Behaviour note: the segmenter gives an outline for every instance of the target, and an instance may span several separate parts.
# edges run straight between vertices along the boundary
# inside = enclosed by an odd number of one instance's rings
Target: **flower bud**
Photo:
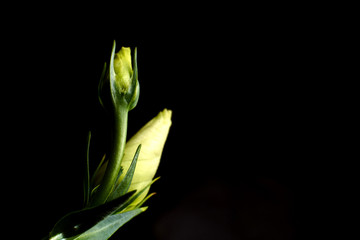
[[[134,174],[130,187],[128,191],[136,190],[140,190],[142,189],[152,182],[158,168],[161,156],[171,124],[171,119],[172,111],[165,109],[161,112],[138,131],[126,144],[124,152],[124,156],[120,165],[123,167],[123,172],[126,173],[129,168],[137,148],[141,143],[141,148]],[[149,190],[148,189],[142,193],[131,205],[135,205],[145,198]],[[119,180],[120,182],[124,176],[124,173]]]
[[[124,108],[124,102],[129,110],[133,109],[136,105],[139,97],[139,87],[137,65],[137,50],[135,47],[134,55],[132,59],[130,48],[122,47],[119,52],[115,54],[116,43],[114,42],[110,61],[109,72],[110,85],[111,91],[112,99],[114,106],[119,107],[120,105]]]
[[[120,91],[126,93],[128,90],[130,86],[133,73],[131,58],[131,52],[130,48],[126,47],[122,47],[120,51],[119,52],[115,54],[114,61],[114,66],[115,78],[116,84],[117,84]]]

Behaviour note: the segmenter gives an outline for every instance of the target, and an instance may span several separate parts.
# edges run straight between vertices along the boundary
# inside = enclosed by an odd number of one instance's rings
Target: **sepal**
[[[138,157],[141,149],[141,145],[139,145],[137,149],[132,162],[126,174],[119,184],[118,184],[110,195],[107,201],[110,201],[115,199],[123,195],[128,192],[130,186],[132,181],[135,170]]]

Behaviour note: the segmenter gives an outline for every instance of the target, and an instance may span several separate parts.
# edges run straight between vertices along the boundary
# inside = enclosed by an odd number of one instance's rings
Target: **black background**
[[[328,105],[323,96],[324,89],[319,76],[324,43],[321,37],[321,28],[291,15],[262,14],[234,15],[209,14],[198,18],[196,13],[184,13],[173,16],[145,16],[137,22],[131,18],[117,19],[118,24],[111,18],[93,17],[91,21],[79,17],[75,13],[47,14],[40,19],[23,20],[17,26],[7,27],[2,52],[6,52],[3,78],[3,121],[3,159],[11,165],[5,172],[15,172],[7,180],[5,197],[14,205],[14,221],[21,234],[27,235],[30,231],[36,240],[45,236],[57,220],[67,212],[82,208],[82,165],[86,155],[86,139],[88,130],[92,130],[91,159],[93,167],[109,146],[109,121],[97,101],[97,85],[104,62],[109,61],[113,40],[117,40],[117,46],[137,47],[139,75],[141,90],[138,106],[130,112],[128,136],[132,135],[144,124],[165,107],[173,111],[172,125],[157,175],[162,177],[151,189],[157,193],[148,203],[150,209],[127,224],[116,234],[124,239],[146,237],[150,239],[298,239],[307,228],[312,228],[312,221],[304,221],[308,201],[312,201],[314,195],[304,190],[317,189],[313,182],[322,153],[329,150],[324,145],[328,123],[323,117]]]

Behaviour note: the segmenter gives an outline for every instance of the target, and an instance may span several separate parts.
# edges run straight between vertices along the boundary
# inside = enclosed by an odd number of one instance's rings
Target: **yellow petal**
[[[116,81],[120,90],[126,93],[129,88],[131,82],[131,78],[133,73],[131,58],[131,52],[130,48],[124,47],[122,47],[120,51],[115,55],[114,62],[114,68]]]

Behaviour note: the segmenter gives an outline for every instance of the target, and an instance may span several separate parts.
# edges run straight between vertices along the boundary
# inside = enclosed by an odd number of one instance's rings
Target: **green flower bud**
[[[136,105],[139,97],[139,84],[138,80],[137,59],[137,50],[135,47],[134,55],[132,59],[130,48],[122,47],[119,52],[115,54],[116,43],[114,42],[112,53],[110,61],[109,71],[110,75],[110,84],[112,99],[114,106],[120,106],[125,107],[126,105],[129,110],[133,109]]]

